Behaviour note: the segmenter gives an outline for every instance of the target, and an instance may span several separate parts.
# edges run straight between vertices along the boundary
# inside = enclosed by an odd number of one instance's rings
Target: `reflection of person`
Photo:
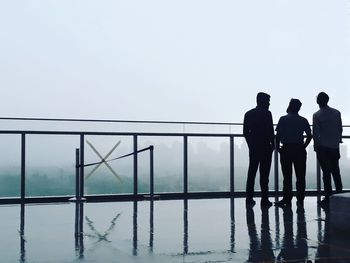
[[[318,231],[319,232],[318,237],[318,245],[316,254],[315,263],[325,263],[324,259],[329,259],[329,262],[331,259],[331,255],[332,257],[330,242],[331,244],[330,231],[330,218],[328,209],[327,209],[323,211],[325,212],[325,217],[323,221],[324,223],[324,227],[323,229],[319,228]],[[338,235],[333,235],[332,238],[333,242],[337,239]],[[338,253],[341,251],[339,250],[336,252]],[[318,217],[321,217],[320,213]]]
[[[293,195],[292,190],[292,181],[293,165],[296,177],[297,201],[297,205],[303,205],[305,194],[306,155],[306,149],[312,138],[310,126],[306,118],[302,117],[298,113],[302,104],[298,99],[291,99],[287,111],[287,115],[283,116],[280,118],[276,128],[276,146],[280,153],[280,159],[283,176],[283,199],[274,204],[278,206],[283,206],[285,205],[290,206]],[[303,136],[305,132],[307,136],[305,143]],[[281,141],[283,145],[279,150]]]
[[[317,95],[317,102],[320,108],[313,116],[313,128],[314,148],[323,173],[324,192],[325,198],[321,201],[321,205],[326,205],[329,201],[329,197],[332,193],[332,176],[334,181],[336,189],[336,192],[342,192],[343,188],[340,174],[339,163],[340,156],[339,145],[342,141],[342,124],[341,115],[339,111],[328,106],[329,97],[326,93],[322,92]]]
[[[252,206],[247,206],[246,211],[246,219],[248,231],[250,242],[249,257],[248,262],[274,262],[275,256],[272,247],[272,243],[269,225],[269,215],[267,206],[261,206],[262,212],[261,230],[260,241],[259,240],[256,228],[255,221],[254,212]]]
[[[308,255],[307,233],[304,209],[301,207],[297,209],[297,229],[296,240],[294,240],[293,225],[293,212],[289,206],[284,206],[283,210],[284,232],[282,248],[277,258],[278,262],[306,262]]]
[[[296,254],[297,258],[307,259],[308,257],[307,231],[306,224],[305,211],[303,207],[299,207],[296,211],[297,215],[297,225],[296,244],[297,252]],[[306,261],[302,261],[300,262],[304,262]]]
[[[253,200],[255,179],[258,167],[260,174],[260,185],[262,194],[261,205],[266,206],[271,206],[272,204],[268,199],[268,187],[272,153],[274,146],[274,134],[272,116],[271,112],[269,111],[270,99],[270,95],[262,92],[257,94],[257,107],[247,112],[244,117],[243,133],[249,148],[249,164],[246,188],[246,205],[254,205],[255,201]]]

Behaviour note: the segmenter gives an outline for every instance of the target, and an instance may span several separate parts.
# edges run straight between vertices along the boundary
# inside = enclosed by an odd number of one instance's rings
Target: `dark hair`
[[[257,104],[260,105],[264,105],[268,103],[270,99],[270,95],[266,93],[262,92],[260,92],[257,94],[256,101],[257,99]]]
[[[292,98],[289,103],[289,105],[287,109],[287,113],[291,112],[296,113],[298,113],[301,107],[302,103],[301,104],[300,100]]]
[[[329,100],[329,96],[324,92],[320,92],[317,97],[317,103],[322,107],[327,105]]]

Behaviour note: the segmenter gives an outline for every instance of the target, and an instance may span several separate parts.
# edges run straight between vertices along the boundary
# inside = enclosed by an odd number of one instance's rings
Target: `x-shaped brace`
[[[118,146],[121,142],[122,141],[118,141],[114,147],[103,157],[92,144],[92,143],[87,140],[86,142],[101,160],[101,163],[97,164],[93,170],[86,176],[86,180],[87,179],[102,165],[103,162],[106,166],[119,181],[122,182],[121,178],[120,177],[112,168],[106,161],[106,160],[113,152]]]

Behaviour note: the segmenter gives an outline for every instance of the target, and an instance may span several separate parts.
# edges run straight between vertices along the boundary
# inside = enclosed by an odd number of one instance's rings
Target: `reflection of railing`
[[[75,203],[75,220],[74,235],[76,259],[84,260],[86,254],[90,260],[93,250],[97,248],[99,242],[104,242],[104,252],[109,247],[113,250],[117,244],[116,237],[120,241],[120,231],[113,236],[112,232],[114,228],[124,228],[128,231],[129,239],[122,238],[123,244],[131,248],[133,256],[140,255],[144,260],[146,247],[144,241],[145,233],[148,233],[148,250],[153,261],[146,260],[146,262],[153,262],[161,255],[162,262],[167,262],[167,256],[173,260],[179,257],[198,255],[205,255],[218,252],[215,248],[203,250],[203,246],[192,245],[198,243],[198,217],[188,215],[199,214],[196,205],[185,198],[175,213],[182,213],[182,217],[177,217],[178,226],[182,225],[181,234],[175,231],[175,236],[182,239],[182,247],[179,241],[179,253],[173,254],[159,253],[159,248],[153,253],[154,246],[164,241],[161,234],[163,224],[169,225],[169,218],[161,216],[163,209],[153,209],[158,203],[152,200],[147,203],[142,203],[143,208],[149,206],[149,213],[145,213],[144,209],[138,209],[138,201],[131,202],[128,209],[133,214],[127,215],[116,206],[117,210],[113,212],[104,232],[99,232],[103,224],[95,224],[89,218],[95,216],[96,210],[85,210],[87,204],[80,202]],[[254,212],[260,214],[259,210],[249,207],[242,211],[242,204],[234,198],[229,198],[229,204],[221,212],[229,208],[229,213],[218,214],[220,218],[220,224],[230,224],[221,229],[222,241],[229,246],[229,250],[219,249],[220,253],[240,253],[241,246],[237,243],[249,245],[249,255],[264,256],[268,255],[265,251],[279,252],[289,247],[284,246],[298,244],[298,241],[314,243],[316,239],[320,245],[316,250],[323,248],[329,258],[330,253],[329,228],[329,217],[327,210],[323,211],[319,205],[316,209],[317,220],[305,220],[305,212],[302,208],[296,211],[297,217],[293,216],[292,208],[276,209],[261,208],[261,231],[258,235]],[[31,224],[25,224],[26,216],[25,211],[26,205],[22,203],[20,207],[19,254],[19,262],[23,263],[27,262],[26,246],[33,247],[35,239],[31,238],[26,239],[26,234],[30,228]],[[344,245],[344,236],[333,232],[335,241],[340,238],[340,243]],[[280,231],[281,225],[290,229],[295,226],[297,231]],[[149,214],[149,225],[144,220],[139,220],[139,216],[143,217]],[[247,237],[242,239],[241,234],[245,226],[247,230]],[[312,238],[307,238],[309,225],[311,227]],[[166,241],[171,240],[172,231],[168,231]],[[335,250],[345,253],[345,249],[339,250],[339,246],[333,246]],[[63,224],[59,217],[54,223]],[[292,241],[285,243],[283,236]],[[119,222],[120,216],[125,216],[123,221]],[[68,212],[74,207],[66,206]],[[299,251],[293,246],[291,252]],[[129,222],[129,227],[125,227],[125,222]],[[174,209],[173,203],[168,204]],[[66,224],[65,229],[71,229]],[[30,231],[28,238],[34,232]],[[90,237],[94,242],[88,242]],[[246,220],[246,226],[244,224],[244,216]],[[203,222],[212,223],[204,219]],[[187,261],[181,258],[180,262]],[[215,235],[219,234],[214,229]],[[109,234],[112,239],[107,239]],[[237,215],[240,221],[236,221]],[[209,234],[214,233],[206,230]],[[70,240],[65,237],[65,241]],[[242,258],[240,254],[238,260]],[[304,262],[302,258],[299,262]],[[53,226],[49,223],[48,227]],[[281,212],[283,216],[281,221]],[[102,218],[106,219],[106,215]]]
[[[84,196],[81,189],[77,196],[85,197],[89,200],[132,200],[143,199],[145,195],[140,195],[138,188],[138,155],[133,153],[138,152],[138,141],[139,137],[169,137],[182,138],[183,142],[183,191],[179,193],[159,193],[160,197],[166,199],[173,199],[186,197],[191,198],[229,197],[236,196],[245,196],[245,192],[239,192],[235,191],[234,156],[234,146],[235,138],[242,138],[243,134],[219,133],[175,133],[125,132],[93,132],[71,131],[35,131],[29,130],[25,131],[15,130],[1,130],[0,134],[16,134],[21,136],[21,163],[20,186],[20,198],[1,198],[0,202],[7,203],[16,203],[21,201],[32,202],[65,201],[73,196],[47,197],[30,197],[26,196],[26,186],[25,182],[26,174],[26,139],[27,135],[60,135],[75,136],[79,138],[80,144],[80,153],[77,158],[80,180],[77,184],[82,190],[84,185],[84,167],[86,166],[84,157],[85,136],[128,136],[133,138],[133,152],[129,155],[133,155],[133,194],[113,195]],[[229,191],[223,192],[188,192],[188,139],[194,137],[217,138],[227,138],[229,141],[229,178],[230,184]],[[274,157],[274,195],[277,196],[281,194],[278,181],[279,177],[279,170],[278,155],[276,151]],[[318,165],[316,166],[317,174],[317,191],[308,190],[306,194],[319,195],[321,191],[321,173]],[[153,180],[150,185],[150,193],[154,193],[153,184]],[[343,136],[344,139],[349,139],[350,136]],[[150,168],[153,170],[153,160]],[[257,191],[257,195],[261,194]]]

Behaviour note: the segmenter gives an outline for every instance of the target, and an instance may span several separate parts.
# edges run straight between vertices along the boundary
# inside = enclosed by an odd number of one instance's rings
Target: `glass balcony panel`
[[[146,148],[153,144],[154,148],[154,193],[166,193],[168,192],[175,193],[183,192],[183,137],[179,136],[153,137],[155,136],[139,136],[138,148],[141,149]],[[138,169],[138,185],[140,193],[150,193],[150,151],[146,151],[139,154]]]
[[[75,192],[75,149],[79,147],[79,136],[63,135],[26,135],[26,196],[30,197],[41,196],[58,196],[73,195]]]
[[[350,172],[350,154],[349,150],[350,146],[350,139],[343,139],[343,143],[340,146],[340,153],[341,157],[339,162],[340,166],[340,172],[342,180],[343,185],[343,189],[350,189],[350,180],[349,176]]]
[[[98,163],[94,165],[86,167],[84,172],[85,174],[85,195],[110,194],[129,194],[133,193],[133,155],[128,156],[117,160],[111,160],[133,152],[133,136],[85,136],[85,164]],[[107,163],[101,163],[102,159],[107,160]]]
[[[0,138],[0,142],[2,154],[0,160],[0,197],[20,197],[20,190],[21,158],[21,135],[15,135],[1,134]]]
[[[190,137],[188,141],[188,170],[189,192],[216,191],[229,191],[230,187],[229,154],[229,138]]]

